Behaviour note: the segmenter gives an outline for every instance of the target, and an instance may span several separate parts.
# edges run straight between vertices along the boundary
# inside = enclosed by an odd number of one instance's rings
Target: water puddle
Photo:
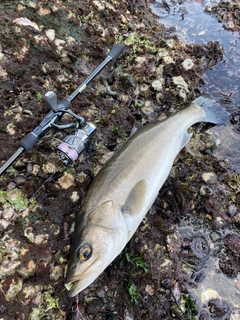
[[[193,1],[188,0],[184,1],[169,0],[157,1],[151,5],[151,9],[160,17],[159,21],[167,27],[175,26],[175,33],[182,42],[190,44],[198,44],[202,45],[212,41],[219,41],[224,50],[224,56],[222,61],[205,73],[204,78],[205,84],[203,89],[215,98],[224,101],[226,108],[230,111],[237,111],[240,106],[240,33],[236,31],[230,31],[225,28],[226,23],[219,22],[217,18],[212,14],[211,5],[219,4],[220,0],[197,0]],[[236,170],[240,170],[240,134],[236,132],[230,126],[224,127],[215,127],[209,131],[216,135],[221,142],[221,147],[217,149],[215,153],[219,156],[227,157]]]
[[[240,308],[240,292],[237,288],[237,282],[240,280],[237,278],[234,279],[226,277],[222,272],[219,272],[218,265],[218,259],[216,258],[210,257],[208,261],[205,266],[206,277],[203,280],[195,289],[192,289],[192,293],[197,299],[200,303],[200,307],[204,307],[204,305],[209,297],[214,298],[218,297],[225,300],[230,304],[232,308]]]
[[[200,276],[196,287],[188,287],[188,289],[191,294],[197,301],[198,307],[203,310],[207,308],[209,301],[213,299],[219,299],[219,301],[225,301],[229,308],[229,313],[231,309],[232,310],[239,310],[240,306],[240,274],[236,277],[228,277],[220,270],[219,265],[219,259],[217,254],[213,255],[214,251],[222,247],[222,242],[221,238],[224,237],[224,233],[216,242],[211,240],[211,236],[207,230],[199,229],[198,233],[195,232],[193,227],[189,225],[185,225],[184,223],[179,227],[178,231],[182,239],[186,239],[203,238],[208,244],[210,251],[208,256],[203,263],[200,268],[195,270],[201,271],[198,273],[205,276]],[[202,249],[205,247],[199,244],[194,250],[198,250],[197,254],[199,254]],[[220,317],[220,319],[230,319],[227,317]],[[221,248],[219,252],[223,252]],[[184,263],[186,261],[181,261]]]

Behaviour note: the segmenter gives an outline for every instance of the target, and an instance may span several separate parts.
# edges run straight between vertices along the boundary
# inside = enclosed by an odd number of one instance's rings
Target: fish
[[[192,102],[189,106],[176,113],[168,118],[154,124],[149,124],[137,130],[115,154],[108,161],[95,177],[89,188],[80,210],[76,215],[73,239],[70,250],[70,256],[67,267],[65,283],[69,297],[73,297],[90,285],[121,252],[131,238],[156,199],[161,188],[169,174],[176,156],[188,142],[193,135],[187,131],[194,124],[200,122],[207,122],[220,125],[226,123],[229,119],[230,115],[225,109],[207,94],[203,94]]]

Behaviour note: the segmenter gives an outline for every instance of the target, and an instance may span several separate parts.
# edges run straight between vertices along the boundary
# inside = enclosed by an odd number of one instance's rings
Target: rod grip
[[[30,151],[36,144],[39,140],[39,136],[36,136],[34,133],[30,132],[19,141],[19,147],[21,147],[25,149],[26,151]]]
[[[123,44],[119,43],[115,45],[110,51],[108,55],[109,56],[113,59],[115,59],[119,56],[121,55],[124,50],[124,48]]]

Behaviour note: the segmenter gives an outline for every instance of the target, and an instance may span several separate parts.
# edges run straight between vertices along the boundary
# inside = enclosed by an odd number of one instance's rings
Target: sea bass
[[[74,234],[66,276],[66,286],[70,297],[75,296],[93,282],[102,272],[121,252],[136,230],[158,195],[159,191],[169,174],[175,158],[178,153],[187,143],[192,135],[187,132],[188,128],[198,122],[208,122],[216,124],[222,124],[227,122],[229,118],[229,113],[207,95],[202,95],[191,103],[188,107],[161,122],[147,125],[132,135],[120,150],[115,153],[98,174],[91,185],[81,209],[76,218]]]

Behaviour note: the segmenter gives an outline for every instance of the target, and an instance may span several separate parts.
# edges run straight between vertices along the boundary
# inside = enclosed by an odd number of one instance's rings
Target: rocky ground
[[[149,9],[147,1],[91,1],[60,0],[52,2],[43,0],[35,1],[12,1],[0,3],[1,30],[0,35],[0,70],[1,92],[0,163],[4,162],[16,151],[18,142],[25,134],[37,126],[49,110],[43,98],[45,92],[52,90],[56,92],[59,100],[70,95],[76,88],[104,59],[114,44],[120,42],[125,45],[125,50],[119,59],[111,63],[72,101],[72,110],[97,125],[97,131],[91,143],[78,162],[65,168],[54,152],[55,140],[65,138],[66,132],[50,131],[32,151],[23,154],[0,178],[0,230],[1,234],[0,251],[0,319],[199,319],[219,319],[225,317],[239,320],[239,306],[232,305],[214,291],[204,290],[203,301],[197,301],[190,293],[192,288],[197,287],[204,277],[204,267],[210,257],[216,258],[215,270],[235,279],[236,294],[240,295],[239,273],[240,269],[240,186],[240,177],[227,160],[217,158],[211,153],[219,143],[205,132],[209,125],[203,124],[194,125],[192,140],[176,159],[171,173],[149,213],[132,239],[121,254],[96,281],[79,295],[78,300],[68,298],[64,283],[64,272],[67,262],[75,214],[79,209],[92,179],[113,152],[126,141],[134,125],[144,125],[169,116],[182,108],[202,92],[202,74],[221,60],[224,51],[218,43],[212,42],[202,46],[181,44],[174,34],[174,29],[167,29],[160,25]],[[234,110],[231,121],[234,125],[239,122],[239,116]],[[178,230],[185,227],[191,228],[191,234],[185,235]],[[227,15],[235,22],[236,6],[234,14]],[[229,2],[229,12],[233,9]]]

